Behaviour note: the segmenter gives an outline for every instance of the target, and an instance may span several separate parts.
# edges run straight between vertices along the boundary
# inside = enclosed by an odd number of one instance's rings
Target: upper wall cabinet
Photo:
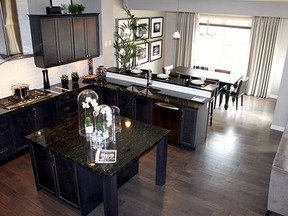
[[[90,57],[96,57],[100,55],[99,46],[99,33],[98,14],[84,14],[78,15],[29,15],[30,21],[32,40],[35,63],[37,67],[45,68],[73,62],[74,61],[81,60]]]

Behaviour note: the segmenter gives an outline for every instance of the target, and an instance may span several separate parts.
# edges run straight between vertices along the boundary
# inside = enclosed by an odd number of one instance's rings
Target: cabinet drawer
[[[11,140],[9,140],[0,144],[0,160],[4,159],[14,154],[13,148]]]
[[[1,143],[9,139],[10,137],[10,133],[9,126],[7,125],[2,125],[4,126],[0,126],[0,143]]]
[[[0,126],[8,124],[8,122],[6,116],[7,115],[0,115]]]
[[[64,94],[64,95],[59,96],[59,100],[58,98],[60,104],[63,103],[64,103],[71,100],[76,100],[76,104],[77,102],[77,97],[79,92],[77,91],[74,92],[73,90],[73,92]]]
[[[77,112],[78,107],[77,105],[77,101],[75,100],[73,100],[68,102],[60,104],[59,105],[59,113],[60,117],[63,117],[72,113]]]

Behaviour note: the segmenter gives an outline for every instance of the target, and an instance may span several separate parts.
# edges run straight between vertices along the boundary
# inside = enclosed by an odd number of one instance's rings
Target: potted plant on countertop
[[[61,81],[62,87],[67,87],[68,85],[68,76],[66,74],[62,74],[60,78],[61,78]]]
[[[78,71],[77,73],[76,71],[71,73],[71,78],[73,83],[78,83],[79,77]]]
[[[138,34],[141,32],[147,32],[148,27],[146,23],[138,23],[139,18],[134,15],[126,8],[124,8],[127,15],[127,23],[124,23],[116,28],[115,36],[115,40],[113,46],[115,49],[115,55],[116,59],[120,72],[126,72],[132,69],[136,68],[136,57],[141,54],[142,50],[137,44],[144,43],[148,46],[148,42],[147,38],[145,38],[144,34]]]

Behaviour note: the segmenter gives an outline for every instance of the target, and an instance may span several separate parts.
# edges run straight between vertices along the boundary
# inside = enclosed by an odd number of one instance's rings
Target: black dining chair
[[[210,101],[209,106],[209,110],[210,126],[212,126],[213,118],[213,113],[215,108],[216,100],[217,102],[217,97],[219,94],[219,80],[217,79],[213,79],[207,78],[205,81],[205,85],[212,84],[217,86],[217,87],[213,93],[213,94]]]
[[[241,106],[243,106],[244,97],[247,86],[248,85],[249,77],[244,77],[246,78],[241,79],[238,83],[236,87],[231,90],[230,89],[229,96],[233,97],[232,98],[232,102],[235,102],[236,100],[236,110],[238,110],[238,99],[241,98]],[[220,91],[220,100],[222,103],[223,94],[226,94],[226,92],[221,93]]]

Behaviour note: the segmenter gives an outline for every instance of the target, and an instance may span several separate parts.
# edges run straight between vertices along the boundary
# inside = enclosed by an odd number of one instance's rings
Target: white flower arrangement
[[[82,107],[85,111],[85,125],[88,126],[91,124],[91,120],[89,116],[87,116],[86,109],[89,109],[90,107],[90,105],[95,109],[96,106],[97,108],[98,104],[96,100],[97,99],[93,99],[90,97],[86,97],[85,100],[85,102],[82,102]]]
[[[110,107],[108,106],[103,106],[99,105],[101,106],[94,107],[94,111],[93,115],[96,117],[101,113],[106,118],[104,122],[98,122],[96,123],[97,125],[98,130],[102,131],[104,133],[107,129],[109,127],[112,125],[112,112]]]

